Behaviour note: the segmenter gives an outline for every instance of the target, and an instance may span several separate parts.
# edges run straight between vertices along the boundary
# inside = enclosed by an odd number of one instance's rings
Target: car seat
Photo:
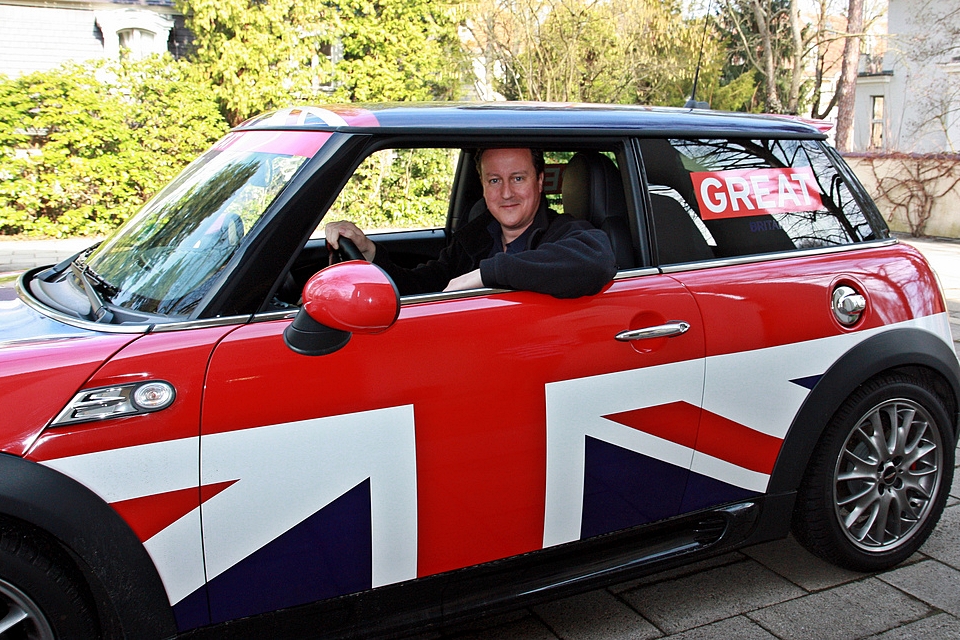
[[[716,242],[716,248],[705,247],[712,253],[709,257],[731,257],[796,249],[795,245],[789,236],[769,214],[746,217],[705,220],[704,224]],[[679,194],[693,211],[698,212],[698,205],[689,171],[685,166],[679,152],[666,139],[642,139],[640,143],[647,183],[669,187]],[[707,259],[703,248],[683,247],[680,234],[689,237],[689,242],[698,242],[693,236],[690,229],[682,231],[686,224],[681,221],[678,213],[665,211],[674,207],[659,202],[651,195],[654,222],[661,264]],[[702,237],[695,226],[692,230]]]
[[[609,158],[597,152],[579,152],[570,159],[563,173],[562,198],[564,212],[589,222],[606,233],[610,240],[619,269],[633,268],[636,264],[632,236],[627,219],[626,201],[619,170]]]

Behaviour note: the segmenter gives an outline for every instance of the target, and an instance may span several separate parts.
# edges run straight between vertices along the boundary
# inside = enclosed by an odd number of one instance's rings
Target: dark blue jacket
[[[525,290],[548,294],[558,298],[571,298],[598,293],[616,274],[616,263],[609,240],[604,232],[595,228],[587,222],[568,215],[559,215],[542,204],[532,224],[534,229],[527,250],[517,254],[498,253],[489,258],[494,241],[487,229],[494,217],[486,210],[454,234],[452,241],[437,258],[412,269],[401,268],[392,262],[386,249],[378,244],[373,263],[382,267],[393,279],[402,295],[442,291],[451,279],[479,268],[484,285],[488,287]]]

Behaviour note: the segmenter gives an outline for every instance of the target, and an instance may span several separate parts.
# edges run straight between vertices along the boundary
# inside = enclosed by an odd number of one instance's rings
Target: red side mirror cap
[[[331,328],[352,333],[369,334],[379,333],[389,328],[397,319],[400,309],[399,293],[392,280],[380,267],[366,261],[349,261],[327,267],[310,278],[303,289],[303,307],[313,320]]]

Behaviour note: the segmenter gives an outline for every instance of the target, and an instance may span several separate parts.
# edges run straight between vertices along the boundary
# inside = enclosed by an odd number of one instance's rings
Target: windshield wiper
[[[52,282],[58,278],[69,269],[74,262],[79,259],[82,261],[95,249],[102,243],[99,240],[98,242],[69,257],[37,274],[37,278],[46,282]]]
[[[120,290],[111,285],[88,266],[82,263],[77,259],[70,265],[74,274],[81,283],[91,305],[93,321],[108,323],[112,321],[113,315],[106,307],[106,303]]]
[[[107,303],[119,292],[119,288],[111,284],[99,274],[94,271],[90,266],[84,263],[82,267],[82,273],[90,280],[97,291]]]

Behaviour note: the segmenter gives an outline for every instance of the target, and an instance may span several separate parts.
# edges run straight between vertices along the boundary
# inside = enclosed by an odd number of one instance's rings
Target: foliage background
[[[459,99],[476,76],[506,99],[630,103],[679,106],[690,96],[698,58],[702,57],[697,96],[718,110],[771,110],[770,93],[783,92],[783,104],[796,111],[796,53],[811,40],[800,41],[790,27],[797,0],[713,0],[714,14],[689,9],[697,0],[176,0],[194,40],[190,60],[174,61],[167,56],[145,60],[78,64],[14,79],[0,77],[0,234],[63,236],[104,234],[117,226],[230,127],[264,111],[302,103]],[[368,226],[395,226],[400,217],[432,220],[443,208],[425,172],[444,159],[410,161],[398,155],[391,166],[380,166],[352,193],[355,201],[342,203],[343,212],[362,216]],[[777,78],[765,76],[760,53],[777,68]],[[756,38],[764,29],[774,36],[762,42]]]
[[[18,234],[53,237],[105,234],[118,226],[230,127],[262,112],[302,102],[388,101],[457,99],[467,61],[459,43],[457,6],[426,0],[181,0],[179,6],[194,37],[194,52],[188,62],[156,56],[148,60],[70,64],[54,70],[12,79],[0,77],[0,235]],[[377,181],[378,194],[355,194],[369,205],[373,197],[384,206],[365,213],[377,226],[391,225],[401,212],[392,210],[393,196],[410,190],[411,165],[400,162]],[[440,207],[428,197],[409,200],[423,206],[403,213],[415,219],[433,219]]]
[[[450,192],[460,150],[425,148],[421,149],[385,149],[368,156],[354,172],[327,214],[329,220],[351,220],[364,229],[391,229],[443,227],[446,221]]]
[[[19,234],[55,237],[105,234],[127,219],[141,204],[226,131],[227,125],[205,85],[189,64],[158,57],[134,64],[101,62],[69,66],[0,82],[0,234]]]

